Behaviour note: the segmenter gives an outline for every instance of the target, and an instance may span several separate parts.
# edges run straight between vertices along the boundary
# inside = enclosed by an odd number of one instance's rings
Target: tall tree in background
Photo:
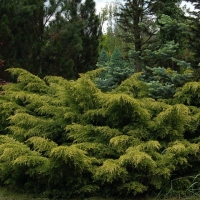
[[[154,23],[154,19],[152,16],[151,8],[154,2],[155,1],[145,0],[125,0],[125,3],[120,5],[120,12],[117,14],[119,18],[118,21],[119,26],[124,30],[124,32],[122,36],[123,40],[127,43],[133,43],[133,47],[135,51],[136,56],[135,57],[135,71],[141,71],[143,66],[142,65],[142,60],[141,58],[143,53],[145,49],[147,49],[154,36],[157,31],[154,26],[155,22]],[[128,48],[127,51],[129,50]]]
[[[153,63],[149,61],[149,52],[153,55],[153,52],[162,50],[167,46],[174,44],[174,48],[177,48],[173,55],[169,56],[176,59],[183,60],[186,58],[187,63],[189,61],[188,56],[189,49],[188,44],[189,26],[184,13],[180,6],[181,0],[166,0],[162,1],[158,0],[153,1],[143,0],[138,1],[134,0],[125,0],[125,4],[121,4],[120,9],[118,14],[118,23],[120,27],[125,31],[121,36],[126,43],[132,43],[131,55],[135,61],[135,71],[142,71],[146,65],[151,65],[151,67],[158,67],[158,64],[164,65],[161,67],[169,67],[175,70],[180,70],[180,67],[175,60],[171,59],[166,62],[166,58],[161,64],[161,60],[152,59]],[[131,51],[128,48],[127,51]],[[151,56],[155,57],[158,55]],[[178,44],[178,48],[176,47]]]
[[[42,53],[40,59],[43,64],[41,71],[40,71],[42,75],[57,75],[62,76],[66,78],[75,78],[77,75],[76,63],[77,63],[79,55],[83,49],[82,47],[81,32],[84,26],[84,20],[81,20],[80,15],[78,11],[81,5],[81,1],[70,1],[68,2],[63,2],[63,4],[59,6],[59,10],[54,16],[46,28],[46,34],[48,38],[45,44],[42,49]],[[49,7],[53,7],[56,2],[52,1],[52,5]]]
[[[161,21],[160,23],[160,19],[163,18],[163,15],[171,17],[165,20],[171,21],[170,20],[175,20],[178,22],[183,22],[185,19],[183,10],[179,7],[181,0],[158,0],[153,4],[152,9],[153,12],[156,16],[158,25],[160,26],[159,35],[159,37],[160,43],[164,44],[169,41],[179,42],[177,36],[180,33],[176,33],[177,30],[175,30],[177,26],[176,22],[174,23],[173,24],[174,27],[172,27],[172,24],[170,28],[169,25],[167,30],[162,28],[164,25]]]
[[[81,20],[84,20],[84,26],[82,30],[81,29],[82,49],[83,49],[78,58],[77,67],[77,72],[82,73],[95,68],[96,64],[99,54],[98,48],[99,46],[99,40],[102,33],[101,31],[100,24],[100,20],[97,14],[96,13],[95,4],[94,0],[85,0],[85,1],[81,6],[80,10],[80,14]]]
[[[190,16],[189,14],[188,20],[190,21],[190,29],[192,34],[190,36],[190,40],[189,45],[192,55],[193,53],[193,58],[191,60],[192,67],[196,69],[199,68],[200,58],[200,40],[199,36],[200,30],[200,2],[197,0],[188,0],[188,2],[192,3],[193,7],[194,5],[194,10],[189,12]]]
[[[176,19],[182,17],[183,12],[179,6],[182,1],[183,0],[156,0],[152,6],[151,11],[152,9],[152,11],[158,18],[163,14],[167,15],[175,19],[176,17]]]
[[[118,12],[120,3],[116,1],[112,1],[112,2],[107,3],[103,9],[101,11],[100,17],[102,24],[102,31],[103,33],[100,45],[100,48],[104,48],[108,53],[111,56],[115,49],[116,48],[118,48],[124,56],[127,56],[127,51],[125,51],[125,50],[129,44],[124,42],[120,36],[124,32],[119,26],[117,23],[117,20],[118,18],[116,14]]]
[[[11,66],[19,66],[25,68],[35,74],[40,76],[49,75],[61,75],[67,78],[76,78],[80,72],[84,72],[94,67],[98,57],[97,53],[98,47],[98,42],[100,34],[98,17],[95,14],[95,4],[93,0],[88,0],[83,2],[79,0],[66,1],[62,0],[52,0],[47,2],[46,0],[38,1],[35,0],[9,1],[0,0],[0,18],[2,19],[0,23],[0,59],[5,60],[5,66],[2,71]]]
[[[38,44],[41,43],[43,33],[44,33],[43,15],[44,15],[43,5],[45,1],[38,1],[34,0],[30,1],[21,0],[13,1],[5,1],[1,0],[0,3],[0,44],[1,42],[0,50],[0,55],[5,61],[5,67],[15,66],[18,64],[24,68],[26,68],[29,63],[30,59],[36,61],[36,54],[38,50]],[[35,49],[37,45],[37,50]]]
[[[159,31],[157,36],[160,44],[160,48],[162,48],[167,44],[172,42],[176,45],[178,45],[178,49],[176,51],[173,56],[179,59],[183,60],[188,61],[187,57],[188,53],[188,39],[189,31],[188,22],[186,18],[185,13],[180,6],[180,5],[182,1],[178,0],[168,0],[160,1],[162,0],[157,0],[154,5],[152,9],[153,11],[157,17],[157,23],[159,27]],[[180,67],[175,62],[171,60],[167,62],[166,63],[166,59],[162,64],[163,67],[169,67],[175,70],[176,70],[180,71]]]

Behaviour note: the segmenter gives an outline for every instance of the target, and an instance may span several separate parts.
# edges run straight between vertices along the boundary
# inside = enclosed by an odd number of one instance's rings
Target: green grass
[[[40,198],[34,196],[36,195],[27,194],[23,194],[11,191],[8,190],[4,188],[0,188],[0,200],[34,200],[32,199],[37,200],[50,200],[47,198]]]
[[[39,197],[35,195],[29,194],[23,194],[7,190],[6,188],[0,188],[0,200],[50,200],[49,198]],[[197,200],[200,199],[194,196],[183,198],[178,197],[170,198],[147,198],[149,197],[143,198],[139,198],[141,199],[135,198],[133,195],[133,198],[104,198],[98,197],[84,198],[75,198],[70,200],[73,200],[108,200],[180,200]],[[56,199],[59,200],[68,200],[70,199]]]

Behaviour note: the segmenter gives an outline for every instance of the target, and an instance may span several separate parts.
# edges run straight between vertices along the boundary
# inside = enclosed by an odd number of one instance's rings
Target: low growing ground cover
[[[60,77],[50,76],[41,79],[22,69],[14,68],[7,70],[14,76],[14,82],[3,86],[3,93],[0,98],[0,186],[21,192],[40,194],[45,197],[59,199],[82,199],[97,196],[108,198],[120,197],[134,198],[156,196],[160,198],[164,195],[182,198],[199,194],[199,187],[200,139],[199,135],[200,111],[199,106],[200,82],[189,82],[178,89],[173,98],[165,99],[153,99],[148,96],[148,85],[139,79],[140,74],[134,74],[110,92],[103,92],[96,87],[94,80],[100,70],[93,71],[83,74],[77,81],[69,81]]]

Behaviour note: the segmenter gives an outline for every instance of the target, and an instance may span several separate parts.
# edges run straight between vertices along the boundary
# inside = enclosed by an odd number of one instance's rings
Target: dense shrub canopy
[[[3,86],[4,94],[0,96],[0,121],[0,185],[31,192],[42,193],[59,198],[63,197],[67,198],[99,195],[104,196],[120,196],[152,194],[159,191],[184,192],[192,185],[194,180],[186,176],[199,174],[199,150],[200,146],[199,131],[199,121],[200,111],[198,107],[199,87],[199,82],[188,82],[180,89],[170,101],[161,100],[157,101],[148,97],[148,84],[138,79],[141,74],[134,74],[115,89],[106,93],[98,89],[94,83],[95,78],[101,70],[91,71],[83,75],[76,81],[69,81],[60,77],[50,76],[41,79],[22,69],[12,67],[9,71],[17,81]],[[170,180],[173,186],[170,191]]]

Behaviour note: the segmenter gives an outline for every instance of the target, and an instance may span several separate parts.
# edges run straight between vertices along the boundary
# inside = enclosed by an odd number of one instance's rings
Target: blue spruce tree
[[[97,78],[96,83],[99,88],[104,91],[110,91],[120,85],[122,81],[123,81],[132,75],[134,71],[130,64],[127,62],[125,60],[122,55],[122,54],[118,48],[115,48],[109,61],[106,62],[107,56],[106,58],[105,50],[102,50],[99,58],[99,62],[97,65],[98,67],[102,67],[104,70],[102,74]]]

